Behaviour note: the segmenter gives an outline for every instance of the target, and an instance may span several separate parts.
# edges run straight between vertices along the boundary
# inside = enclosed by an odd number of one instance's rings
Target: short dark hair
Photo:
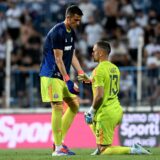
[[[66,17],[67,15],[74,16],[72,15],[76,14],[80,16],[84,15],[83,14],[82,11],[79,7],[75,5],[73,5],[69,6],[66,10]]]
[[[104,41],[99,41],[96,43],[98,47],[106,51],[108,54],[109,55],[111,51],[111,47],[109,43],[110,42]]]

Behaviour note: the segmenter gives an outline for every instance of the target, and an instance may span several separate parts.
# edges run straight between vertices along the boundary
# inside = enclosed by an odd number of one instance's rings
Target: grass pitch
[[[52,151],[51,150],[43,149],[28,149],[24,150],[20,149],[6,150],[0,150],[0,160],[160,160],[160,148],[152,148],[150,149],[153,154],[151,155],[109,155],[93,156],[89,156],[91,155],[89,154],[93,152],[93,149],[78,149],[72,150],[76,152],[76,155],[74,156],[70,156],[52,157],[51,154]]]

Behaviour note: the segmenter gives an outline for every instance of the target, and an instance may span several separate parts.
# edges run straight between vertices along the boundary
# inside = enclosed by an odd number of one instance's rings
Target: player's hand
[[[94,109],[92,105],[87,113],[86,111],[84,115],[85,116],[85,120],[87,124],[92,124],[93,122],[94,116],[96,112],[96,111],[95,107]]]
[[[74,94],[78,95],[79,93],[79,89],[77,85],[76,86],[76,82],[75,84],[74,82],[70,80],[70,78],[68,74],[66,74],[63,78],[66,83],[67,86],[69,91],[73,94]]]
[[[79,75],[77,77],[79,81],[86,83],[91,83],[91,78],[90,80],[89,76],[85,73],[81,74],[77,74]]]
[[[87,124],[92,124],[93,122],[94,114],[87,112],[85,112],[84,117],[85,115],[85,120]]]
[[[79,89],[77,85],[77,84],[70,80],[68,80],[67,82],[66,80],[66,84],[67,86],[69,91],[73,94],[74,94],[78,95],[79,93]]]

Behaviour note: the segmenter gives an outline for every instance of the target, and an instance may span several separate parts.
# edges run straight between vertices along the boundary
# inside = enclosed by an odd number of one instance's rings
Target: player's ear
[[[103,54],[101,50],[100,49],[99,53],[100,58]]]
[[[70,21],[71,16],[69,15],[66,16],[67,21]]]

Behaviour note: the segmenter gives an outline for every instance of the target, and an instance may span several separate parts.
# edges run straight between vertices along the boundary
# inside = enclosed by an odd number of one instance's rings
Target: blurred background
[[[32,142],[37,140],[37,147],[44,147],[44,130],[45,132],[44,123],[48,128],[46,134],[48,137],[45,147],[47,147],[52,143],[49,135],[51,135],[50,120],[50,104],[42,103],[40,95],[39,68],[42,57],[43,44],[47,33],[55,24],[64,20],[65,11],[68,6],[72,4],[78,5],[82,10],[84,14],[82,21],[82,25],[76,30],[77,36],[76,48],[78,57],[84,71],[90,74],[93,68],[97,65],[92,60],[92,47],[94,43],[101,39],[111,42],[112,50],[109,59],[121,69],[121,77],[119,98],[123,108],[129,113],[125,113],[123,123],[124,127],[116,132],[121,136],[120,140],[116,140],[115,144],[119,144],[130,145],[134,142],[137,141],[146,146],[159,146],[160,130],[160,113],[159,115],[160,107],[160,0],[4,0],[0,0],[0,120],[0,129],[0,136],[1,148],[6,148],[23,147],[27,147],[30,139],[30,147],[34,147]],[[88,85],[83,85],[79,82],[80,92],[79,98],[80,100],[80,111],[86,110],[91,104],[92,100],[91,87]],[[92,136],[92,140],[86,145],[71,144],[71,147],[93,147],[94,139]],[[76,123],[82,122],[85,129],[84,119],[82,115],[78,113]],[[76,74],[72,68],[71,73],[71,78],[77,81]],[[86,129],[86,133],[83,129],[83,135],[90,135],[89,130]],[[27,133],[25,129],[29,130],[30,138],[27,138]],[[78,142],[86,142],[84,137]],[[68,137],[68,143],[73,143],[77,141],[71,141]],[[37,134],[40,139],[34,139]],[[26,140],[27,144],[21,145]],[[127,111],[136,111],[131,113]],[[38,122],[40,126],[36,126]],[[48,122],[43,122],[44,119]],[[37,133],[35,136],[33,133]]]

